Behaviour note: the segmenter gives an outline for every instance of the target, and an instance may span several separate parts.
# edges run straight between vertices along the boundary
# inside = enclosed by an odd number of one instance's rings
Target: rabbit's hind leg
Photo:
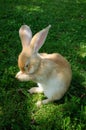
[[[53,100],[51,99],[44,99],[46,100],[38,101],[36,104],[36,106],[39,107],[43,104],[47,104],[51,102],[53,102]]]
[[[43,93],[43,89],[40,87],[34,87],[30,89],[27,91],[31,94],[36,93]]]

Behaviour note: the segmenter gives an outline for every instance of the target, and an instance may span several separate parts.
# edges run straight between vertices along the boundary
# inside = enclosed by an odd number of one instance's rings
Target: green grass
[[[86,130],[86,0],[29,0],[0,0],[0,130],[49,130],[53,129],[54,130]],[[43,94],[37,94],[31,95],[26,91],[36,84],[32,82],[20,82],[15,79],[15,75],[19,70],[17,65],[17,61],[18,55],[21,50],[21,45],[18,33],[19,28],[23,24],[30,25],[34,35],[38,31],[50,24],[53,26],[51,28],[45,44],[39,52],[45,52],[49,53],[58,52],[68,59],[72,67],[73,75],[72,82],[69,90],[61,100],[45,105],[40,108],[36,108],[35,104],[37,100],[45,98]]]

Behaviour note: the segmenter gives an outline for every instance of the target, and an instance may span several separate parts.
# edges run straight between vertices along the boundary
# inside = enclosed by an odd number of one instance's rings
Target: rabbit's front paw
[[[29,81],[30,80],[29,75],[26,74],[21,71],[17,73],[15,77],[16,78],[21,81]]]

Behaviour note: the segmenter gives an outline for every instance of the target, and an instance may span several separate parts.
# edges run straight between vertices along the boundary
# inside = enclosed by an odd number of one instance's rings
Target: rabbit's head
[[[30,27],[26,25],[23,25],[19,30],[19,35],[21,40],[22,46],[22,51],[19,56],[18,59],[18,65],[20,70],[22,74],[26,74],[27,75],[35,73],[37,70],[38,69],[39,69],[41,62],[41,58],[38,53],[39,50],[42,46],[43,45],[48,33],[49,29],[52,26],[50,25],[44,29],[34,35],[32,39],[32,33]],[[19,76],[20,72],[18,72],[16,76],[19,80],[20,79]]]

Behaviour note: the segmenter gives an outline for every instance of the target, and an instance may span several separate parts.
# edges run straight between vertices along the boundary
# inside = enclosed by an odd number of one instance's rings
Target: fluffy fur
[[[38,107],[39,106],[42,104],[47,104],[47,103],[52,101],[61,99],[65,93],[68,89],[71,81],[72,75],[72,73],[71,68],[69,63],[64,57],[57,53],[50,54],[44,53],[39,54],[38,52],[39,50],[42,46],[43,45],[48,33],[50,26],[50,25],[46,28],[34,35],[32,39],[32,33],[30,29],[31,28],[26,25],[22,25],[19,31],[20,38],[22,43],[22,47],[23,47],[22,51],[19,56],[18,61],[18,65],[20,69],[20,72],[17,73],[16,78],[20,80],[21,81],[27,81],[31,80],[37,83],[38,85],[38,87],[34,87],[29,90],[27,90],[31,93],[41,93],[43,92],[47,98],[47,99],[40,101],[37,102]]]

